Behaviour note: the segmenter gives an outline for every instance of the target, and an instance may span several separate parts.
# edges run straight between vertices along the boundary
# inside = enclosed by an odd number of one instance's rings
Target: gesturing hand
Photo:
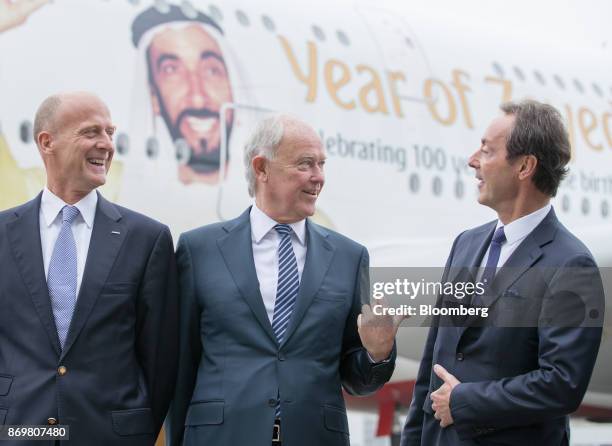
[[[431,393],[432,407],[434,411],[434,418],[440,421],[440,426],[444,428],[454,423],[450,408],[450,399],[452,391],[460,382],[459,380],[440,365],[436,364],[433,368],[435,374],[444,381],[444,384],[435,391]]]
[[[2,32],[17,26],[25,22],[29,15],[49,1],[50,0],[0,0],[0,32]]]
[[[369,304],[362,305],[362,311],[357,320],[359,336],[363,345],[373,360],[377,362],[382,361],[388,358],[391,352],[397,331],[401,323],[407,316],[392,316],[388,314],[375,314]],[[386,308],[383,302],[382,307]]]

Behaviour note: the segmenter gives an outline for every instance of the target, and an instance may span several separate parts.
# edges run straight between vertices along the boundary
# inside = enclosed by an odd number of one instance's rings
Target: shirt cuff
[[[390,362],[391,358],[391,354],[384,360],[376,362],[367,351],[366,349],[366,353],[370,364],[381,364]]]

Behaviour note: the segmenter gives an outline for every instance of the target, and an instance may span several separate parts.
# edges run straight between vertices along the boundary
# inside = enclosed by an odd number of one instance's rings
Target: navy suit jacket
[[[420,445],[516,445],[535,444],[555,446],[569,444],[568,414],[575,411],[584,396],[595,362],[601,338],[604,302],[602,281],[591,254],[586,247],[561,224],[552,209],[545,218],[520,244],[497,274],[488,293],[478,303],[487,307],[494,322],[484,327],[466,320],[456,326],[441,318],[435,318],[429,332],[401,442],[401,446]],[[488,247],[496,225],[495,221],[458,235],[453,245],[442,281],[453,281],[466,276],[456,271],[477,270]],[[450,405],[454,424],[443,429],[433,415],[431,393],[444,383],[431,371],[435,363],[442,365],[461,382],[451,393]],[[572,303],[572,291],[587,298],[589,308],[594,305],[598,312],[595,323],[587,327],[580,325],[586,314],[579,314],[579,320],[548,320],[557,315],[577,315],[581,307]],[[447,297],[439,297],[438,305],[445,306]],[[569,301],[572,312],[566,312]]]
[[[152,445],[161,426],[174,389],[178,338],[178,310],[176,266],[171,236],[167,227],[151,219],[111,203],[99,195],[86,264],[75,309],[64,348],[60,347],[44,272],[39,225],[40,193],[37,198],[16,208],[0,212],[0,425],[47,425],[49,418],[55,418],[59,424],[70,426],[70,440],[61,444],[86,445]],[[32,441],[31,445],[40,446],[46,442]],[[30,443],[21,441],[13,444],[21,446]],[[58,372],[60,366],[65,368],[64,374]]]
[[[264,306],[253,258],[249,209],[236,219],[200,228],[183,234],[179,240],[177,254],[180,282],[181,312],[180,359],[176,395],[170,409],[167,436],[170,445],[270,446],[277,394],[281,400],[283,446],[349,446],[348,426],[341,386],[353,394],[369,394],[380,388],[390,377],[394,368],[395,348],[390,362],[376,365],[371,364],[358,336],[356,318],[361,311],[362,293],[369,294],[367,249],[343,236],[308,221],[306,225],[307,253],[296,304],[282,344],[278,344]]]

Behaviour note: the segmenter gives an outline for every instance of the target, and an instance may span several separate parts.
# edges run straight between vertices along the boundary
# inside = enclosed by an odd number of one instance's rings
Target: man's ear
[[[50,132],[46,131],[40,131],[36,136],[36,141],[39,149],[42,154],[49,154],[53,152],[54,148],[54,143],[53,138]]]
[[[523,157],[520,163],[519,174],[519,179],[523,180],[534,176],[538,165],[538,159],[533,155],[527,155]]]
[[[269,174],[269,167],[268,160],[262,155],[256,155],[252,160],[252,167],[255,174],[256,179],[262,182],[267,182]]]

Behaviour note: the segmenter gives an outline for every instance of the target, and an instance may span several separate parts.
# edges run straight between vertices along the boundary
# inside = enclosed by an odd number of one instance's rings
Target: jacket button
[[[458,352],[456,356],[456,359],[459,361],[463,361],[464,359],[464,354],[462,352]]]
[[[57,420],[58,419],[54,418],[51,417],[47,419],[47,424],[50,425],[55,425],[57,424]]]
[[[63,365],[58,367],[57,371],[60,376],[64,376],[67,372],[67,368]]]
[[[275,399],[269,399],[268,402],[269,407],[276,407],[277,403],[277,400]]]

